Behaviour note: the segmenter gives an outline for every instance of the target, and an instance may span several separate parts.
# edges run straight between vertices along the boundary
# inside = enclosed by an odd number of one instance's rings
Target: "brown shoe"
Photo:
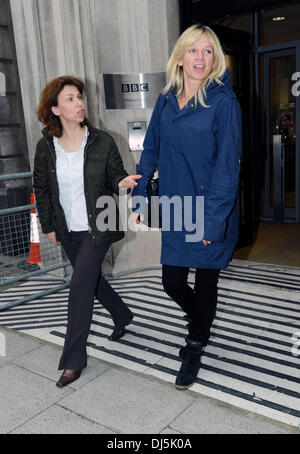
[[[81,370],[75,370],[65,369],[59,380],[56,384],[56,386],[61,388],[65,386],[66,386],[79,378],[81,374]]]
[[[111,334],[112,335],[108,336],[108,339],[113,341],[121,338],[125,335],[126,331],[125,326],[128,326],[131,322],[133,318],[133,314],[131,314],[131,317],[128,323],[124,326],[120,328],[115,328]]]
[[[114,329],[110,336],[108,336],[108,339],[113,341],[121,338],[125,335],[126,331],[125,328],[122,328],[118,329]]]

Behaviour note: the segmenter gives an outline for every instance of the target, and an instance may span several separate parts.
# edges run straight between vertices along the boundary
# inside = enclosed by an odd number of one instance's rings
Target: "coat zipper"
[[[64,219],[66,227],[67,227],[67,224],[64,211],[60,203],[59,196],[59,188],[56,173],[56,155],[54,158],[53,149],[46,137],[45,139],[50,150],[50,155],[53,163],[54,169],[55,170],[51,169],[52,174],[53,173],[55,173],[55,177],[57,189],[58,197],[58,203],[60,207],[63,214]]]
[[[84,187],[84,192],[86,203],[86,207],[88,208],[87,198],[86,183],[86,177],[85,170],[87,158],[87,151],[88,149],[95,140],[93,137],[90,142],[86,144],[84,151],[84,158],[83,169]],[[88,231],[91,235],[92,232],[92,229],[90,225],[90,215],[87,211],[88,221]]]

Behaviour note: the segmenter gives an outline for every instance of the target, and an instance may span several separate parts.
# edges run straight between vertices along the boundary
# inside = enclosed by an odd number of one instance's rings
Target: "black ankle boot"
[[[177,389],[186,389],[193,385],[196,379],[200,366],[200,360],[202,352],[203,344],[202,342],[194,341],[186,337],[187,346],[180,348],[179,354],[182,360],[182,363],[176,379],[175,385]]]

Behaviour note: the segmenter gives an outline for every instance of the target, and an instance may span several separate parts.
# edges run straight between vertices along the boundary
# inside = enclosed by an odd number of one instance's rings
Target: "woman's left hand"
[[[211,245],[209,244],[213,243],[211,241],[203,240],[202,241],[205,246]]]
[[[124,189],[131,189],[138,185],[138,184],[135,180],[142,178],[142,175],[131,175],[121,180],[118,184],[119,188]]]

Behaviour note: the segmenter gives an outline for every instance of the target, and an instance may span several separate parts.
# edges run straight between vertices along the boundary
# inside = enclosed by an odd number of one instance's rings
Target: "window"
[[[290,1],[292,2],[287,2],[283,5],[277,5],[261,10],[261,25],[260,29],[261,33],[261,45],[269,45],[283,42],[292,41],[300,39],[300,5],[299,1]]]
[[[252,14],[248,12],[247,13],[243,13],[227,15],[222,17],[213,18],[209,19],[209,23],[214,24],[220,25],[238,30],[244,31],[250,33],[252,33]]]

